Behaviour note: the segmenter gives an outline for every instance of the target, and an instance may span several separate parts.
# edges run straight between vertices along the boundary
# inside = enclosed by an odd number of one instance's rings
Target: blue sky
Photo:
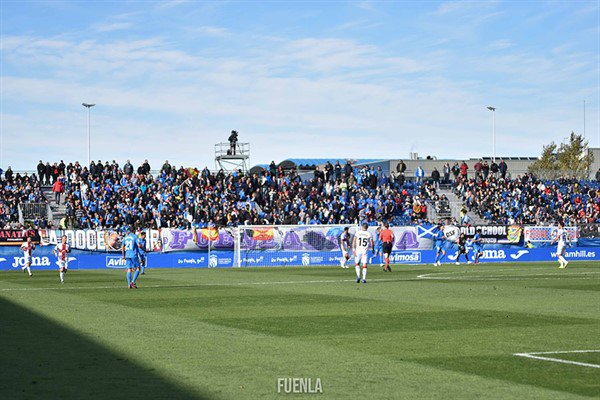
[[[492,116],[486,105],[496,105],[497,155],[538,155],[544,143],[563,140],[571,131],[583,132],[583,100],[587,103],[586,133],[593,147],[600,141],[599,84],[599,1],[548,2],[544,1],[317,2],[183,1],[1,1],[1,92],[2,168],[33,169],[38,160],[86,160],[86,114],[81,102],[98,103],[92,110],[92,159],[142,162],[146,157],[155,168],[167,158],[178,165],[214,167],[213,144],[226,139],[230,130],[239,130],[241,140],[251,142],[251,165],[298,157],[407,158],[410,151],[442,158],[491,156]]]

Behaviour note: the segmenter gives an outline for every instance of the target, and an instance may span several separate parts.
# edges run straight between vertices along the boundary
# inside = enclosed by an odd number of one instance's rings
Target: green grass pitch
[[[152,269],[138,279],[139,289],[126,289],[124,270],[70,271],[61,287],[57,271],[34,272],[33,279],[18,271],[0,272],[0,399],[238,399],[281,398],[426,399],[571,399],[600,396],[600,342],[600,263],[571,263],[567,269],[559,270],[556,263],[441,266],[395,266],[393,273],[383,273],[379,267],[370,267],[367,284],[355,284],[354,270],[328,267],[222,269]],[[288,395],[277,393],[278,378],[320,378],[323,394]],[[543,355],[563,362],[520,357],[514,353],[556,352],[593,349],[597,351]]]

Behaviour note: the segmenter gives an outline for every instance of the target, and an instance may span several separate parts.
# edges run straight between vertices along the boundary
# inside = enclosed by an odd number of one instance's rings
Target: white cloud
[[[492,50],[502,50],[510,48],[514,46],[514,43],[507,39],[499,39],[489,44],[488,48]]]
[[[134,25],[130,22],[110,22],[108,23],[98,24],[94,26],[94,29],[99,32],[110,32],[129,29]]]
[[[586,73],[590,66],[586,57],[563,50],[559,59],[537,54],[503,52],[499,55],[458,58],[450,52],[423,51],[417,56],[387,51],[381,47],[358,40],[309,37],[292,38],[248,36],[243,43],[252,43],[247,49],[224,51],[189,49],[163,37],[147,37],[135,40],[103,39],[80,40],[63,37],[6,36],[2,42],[3,60],[7,66],[3,79],[2,100],[5,104],[25,104],[28,111],[2,113],[2,128],[13,164],[45,158],[50,154],[66,159],[81,158],[84,148],[85,114],[80,102],[89,100],[99,105],[92,110],[94,159],[131,158],[135,163],[147,158],[156,166],[167,158],[179,164],[212,166],[212,143],[226,139],[230,129],[239,129],[242,140],[252,142],[252,164],[295,156],[406,157],[409,149],[441,157],[466,157],[490,150],[486,144],[490,129],[490,115],[483,106],[497,98],[488,98],[506,89],[506,96],[518,96],[555,94],[546,90],[549,81],[569,81],[571,75]],[[499,154],[536,154],[550,131],[564,134],[573,120],[571,114],[557,112],[558,107],[553,103],[535,112],[520,111],[517,105],[498,104]],[[504,74],[506,82],[528,82],[497,89],[476,76],[468,80],[446,76],[448,63],[459,63],[474,70]],[[197,31],[208,36],[218,36],[232,42],[240,40],[239,36],[223,28],[203,24]],[[499,40],[489,45],[509,50],[510,41]],[[24,149],[20,144],[23,137],[41,146]]]
[[[232,34],[231,33],[228,29],[220,27],[210,26],[203,26],[191,29],[193,31],[206,36],[219,37],[224,37],[229,36]]]

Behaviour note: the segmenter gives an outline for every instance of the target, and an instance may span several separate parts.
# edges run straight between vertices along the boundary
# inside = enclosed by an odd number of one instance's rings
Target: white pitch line
[[[512,355],[516,356],[523,357],[527,358],[554,362],[587,367],[594,368],[600,368],[600,365],[596,364],[587,363],[550,357],[539,356],[539,354],[556,354],[579,353],[585,353],[600,352],[600,350],[576,350],[572,351],[565,351],[543,352],[521,353],[516,353]]]

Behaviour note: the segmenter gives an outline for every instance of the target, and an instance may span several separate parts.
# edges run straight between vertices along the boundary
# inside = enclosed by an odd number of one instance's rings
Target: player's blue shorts
[[[434,248],[437,254],[438,253],[446,250],[445,247],[446,247],[444,243],[436,243]]]
[[[138,266],[146,266],[146,254],[140,254],[138,258],[139,264]]]
[[[126,269],[132,269],[136,268],[135,263],[136,258],[126,258]]]
[[[382,253],[383,249],[382,248],[382,244],[378,244],[377,246],[377,243],[374,247],[374,254]]]
[[[133,260],[133,266],[134,270],[136,268],[140,268],[140,260],[139,256],[136,256]]]
[[[476,254],[481,253],[483,250],[481,246],[474,245],[473,248],[473,252]]]

